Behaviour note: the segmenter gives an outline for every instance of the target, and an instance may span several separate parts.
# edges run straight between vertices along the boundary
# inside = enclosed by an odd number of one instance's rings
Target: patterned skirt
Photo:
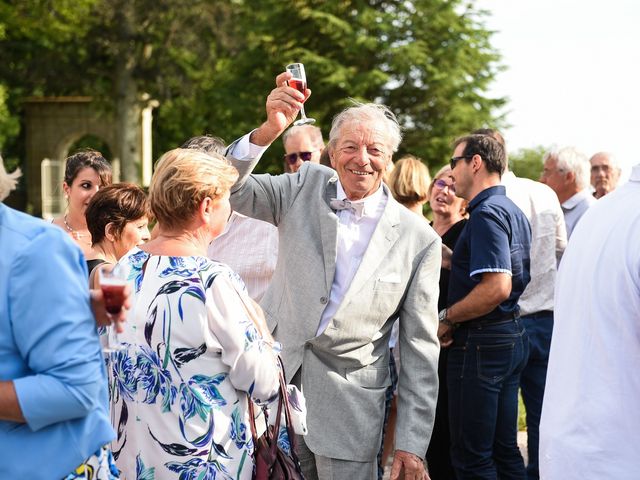
[[[63,480],[117,480],[121,477],[117,468],[110,448],[104,446],[80,465],[70,474],[63,478]]]

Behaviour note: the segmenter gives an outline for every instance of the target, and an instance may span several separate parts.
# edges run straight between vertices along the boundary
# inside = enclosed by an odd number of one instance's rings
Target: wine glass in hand
[[[286,71],[292,74],[292,78],[288,81],[288,85],[299,91],[304,95],[307,88],[307,83],[304,66],[302,63],[293,63],[286,66]],[[294,122],[294,126],[310,124],[315,123],[315,119],[307,117],[305,113],[304,106],[302,106],[300,111],[301,117],[300,119]]]
[[[125,299],[125,289],[127,285],[127,281],[122,268],[117,265],[112,268],[107,267],[99,268],[98,273],[100,287],[102,291],[107,312],[112,315],[116,315],[121,312]],[[108,352],[112,352],[124,349],[124,347],[118,340],[115,323],[106,327],[107,341],[102,351]]]

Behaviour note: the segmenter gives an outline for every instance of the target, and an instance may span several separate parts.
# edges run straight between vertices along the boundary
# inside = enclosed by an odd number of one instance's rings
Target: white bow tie
[[[332,209],[337,210],[349,210],[353,211],[357,218],[362,217],[364,210],[365,204],[360,202],[356,203],[347,199],[341,200],[334,198],[330,200],[330,205]]]

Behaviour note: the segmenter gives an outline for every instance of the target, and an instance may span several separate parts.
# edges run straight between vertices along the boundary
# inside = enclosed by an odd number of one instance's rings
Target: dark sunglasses
[[[450,166],[452,170],[456,167],[455,166],[459,160],[464,159],[471,159],[476,154],[471,154],[473,155],[467,155],[452,157],[450,160]]]
[[[306,152],[295,152],[290,154],[286,154],[285,153],[284,158],[290,165],[294,165],[297,161],[297,160],[299,156],[302,161],[310,161],[314,152],[304,151]]]
[[[449,191],[453,193],[455,193],[456,192],[455,185],[446,183],[443,179],[438,179],[434,181],[434,186],[443,191],[445,187],[448,187]]]

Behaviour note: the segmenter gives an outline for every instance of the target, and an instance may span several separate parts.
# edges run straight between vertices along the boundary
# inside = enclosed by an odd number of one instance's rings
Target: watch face
[[[439,312],[439,321],[441,322],[445,320],[447,311],[448,310],[444,309]]]

